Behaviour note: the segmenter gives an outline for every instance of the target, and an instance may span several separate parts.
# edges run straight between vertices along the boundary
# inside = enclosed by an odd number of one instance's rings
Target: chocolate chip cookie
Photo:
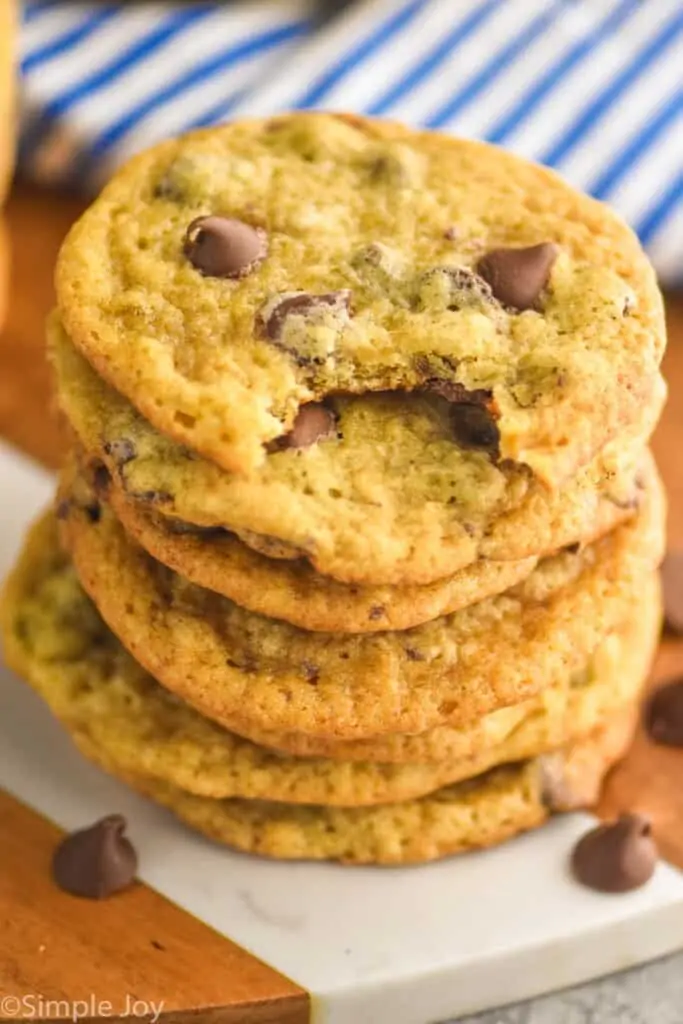
[[[286,450],[272,453],[257,474],[247,479],[228,473],[159,433],[91,369],[53,318],[51,325],[51,347],[61,406],[87,454],[106,465],[116,490],[147,510],[181,522],[169,525],[183,530],[188,525],[226,528],[270,558],[307,559],[319,572],[345,582],[397,586],[431,584],[483,558],[508,561],[543,555],[614,526],[637,507],[640,452],[656,422],[666,392],[660,380],[651,403],[642,410],[639,420],[560,490],[549,490],[527,470],[451,444],[448,403],[439,396],[377,395],[339,398],[334,405],[339,438],[333,447],[325,442],[301,452]],[[378,619],[383,629],[392,623]]]
[[[271,458],[302,462],[315,475],[318,450],[340,446],[339,396],[397,394],[405,416],[427,396],[441,399],[444,420],[437,442],[477,454],[483,463],[507,459],[556,486],[592,459],[604,444],[633,422],[652,395],[665,342],[662,305],[652,270],[633,234],[610,209],[574,191],[552,172],[488,145],[354,116],[302,113],[223,125],[162,144],[137,157],[118,173],[70,233],[60,255],[56,278],[58,304],[67,332],[78,349],[157,429],[234,473],[250,474],[267,466]],[[394,449],[391,426],[367,441]]]

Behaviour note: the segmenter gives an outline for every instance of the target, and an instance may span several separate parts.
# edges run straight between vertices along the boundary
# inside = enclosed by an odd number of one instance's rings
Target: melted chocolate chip
[[[623,814],[613,823],[600,825],[585,834],[576,844],[571,857],[571,866],[574,877],[582,884],[597,891],[607,893],[618,893],[630,891],[644,885],[653,875],[658,857],[657,849],[652,837],[650,822],[639,814]]]
[[[264,230],[234,219],[214,215],[196,218],[188,227],[184,243],[185,254],[194,267],[205,276],[217,278],[239,278],[248,274],[264,259],[267,253],[267,236]]]
[[[467,403],[452,404],[450,412],[451,423],[456,441],[461,447],[474,450],[481,449],[495,457],[499,455],[500,436],[498,428],[488,409],[484,406]]]
[[[673,747],[683,747],[683,677],[671,681],[657,689],[648,702],[645,712],[645,722],[649,735],[656,743]]]
[[[173,497],[170,492],[158,490],[148,490],[146,491],[130,491],[131,497],[144,504],[151,504],[153,505],[172,503]]]
[[[134,459],[137,453],[135,443],[127,437],[104,443],[104,452],[112,458],[116,462],[117,466],[122,466]]]
[[[158,519],[162,521],[163,528],[168,532],[177,535],[198,537],[203,539],[215,537],[228,532],[219,526],[215,527],[199,526],[171,516],[159,516]]]
[[[297,449],[309,447],[319,441],[337,436],[336,419],[334,412],[321,403],[308,403],[299,409],[291,431],[287,434],[270,443],[267,447],[268,451],[273,452],[288,449]]]
[[[186,198],[184,189],[173,177],[170,172],[166,172],[158,181],[155,185],[152,192],[153,198],[168,200],[174,202],[180,202]]]
[[[57,848],[53,857],[52,867],[54,880],[61,889],[74,895],[92,899],[105,898],[129,886],[133,881],[137,868],[137,855],[131,843],[125,836],[126,820],[122,815],[112,814],[102,819],[89,828],[77,831],[66,837]]]
[[[351,294],[350,290],[339,291],[320,294],[298,293],[285,295],[274,301],[269,302],[257,316],[257,333],[261,336],[273,341],[281,340],[286,320],[291,316],[297,316],[307,320],[326,310],[334,314],[344,313],[348,314],[350,308]]]
[[[424,384],[425,389],[442,397],[452,404],[465,404],[486,407],[492,405],[492,392],[487,389],[477,389],[469,390],[462,384],[452,381],[430,378]]]
[[[389,185],[396,188],[408,188],[412,183],[412,176],[409,168],[404,161],[400,160],[396,155],[387,153],[373,158],[368,165],[368,176],[371,182],[379,184]]]
[[[518,311],[535,308],[539,298],[548,281],[552,267],[558,255],[557,246],[547,242],[526,248],[502,248],[493,250],[484,256],[477,265],[477,271],[488,283],[494,295],[503,305]]]
[[[661,568],[661,575],[663,590],[665,623],[667,628],[672,632],[679,635],[683,634],[683,551],[669,551],[666,556]]]
[[[418,279],[418,306],[423,309],[446,309],[452,311],[473,307],[492,306],[496,305],[492,289],[483,277],[466,267],[450,266],[440,266],[427,271]]]
[[[301,668],[303,675],[307,682],[312,683],[317,683],[319,678],[320,672],[319,666],[308,660],[303,660],[301,664]]]
[[[92,502],[83,506],[83,510],[90,523],[95,524],[99,522],[101,518],[101,508],[98,502]]]
[[[106,497],[111,483],[111,476],[106,466],[100,462],[92,466],[91,480],[93,488],[98,497]]]

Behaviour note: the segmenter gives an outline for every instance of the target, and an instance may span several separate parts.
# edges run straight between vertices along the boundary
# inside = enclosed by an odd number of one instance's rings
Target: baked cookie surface
[[[270,454],[260,472],[246,479],[224,471],[155,431],[134,407],[98,377],[53,318],[49,329],[61,406],[88,456],[105,463],[117,490],[146,509],[185,524],[226,528],[270,558],[305,558],[321,573],[345,582],[395,585],[426,584],[450,576],[478,559],[515,560],[541,555],[607,530],[631,511],[638,498],[637,474],[644,445],[660,413],[666,391],[661,380],[637,421],[560,490],[550,491],[524,468],[454,445],[443,425],[448,408],[439,396],[376,395],[339,400],[338,408],[342,434],[333,447],[326,441],[302,450],[285,450]]]
[[[345,115],[297,113],[277,118],[232,123],[161,144],[132,160],[113,179],[71,232],[60,254],[56,282],[59,308],[69,335],[94,366],[161,431],[232,471],[247,473],[264,463],[270,444],[303,444],[295,423],[300,410],[335,395],[394,391],[437,395],[445,402],[450,440],[489,454],[494,450],[555,484],[569,476],[638,415],[651,394],[664,346],[663,308],[651,268],[632,232],[606,207],[577,193],[552,172],[484,144]],[[317,445],[336,446],[340,412],[317,407]]]
[[[661,557],[664,539],[662,490],[654,477],[639,515],[592,545],[544,560],[526,580],[500,595],[408,631],[353,635],[313,633],[251,613],[221,596],[190,583],[155,560],[129,539],[109,508],[90,493],[74,493],[60,504],[61,532],[82,583],[112,630],[155,678],[206,715],[239,732],[241,722],[280,732],[302,732],[331,739],[361,739],[397,732],[422,732],[441,723],[462,724],[497,708],[522,701],[581,667],[600,642],[624,621]]]

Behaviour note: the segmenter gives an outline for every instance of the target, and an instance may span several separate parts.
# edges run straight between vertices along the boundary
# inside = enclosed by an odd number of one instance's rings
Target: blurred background
[[[114,168],[136,151],[170,135],[233,118],[302,107],[353,110],[489,140],[559,169],[572,183],[618,208],[639,234],[668,290],[683,283],[683,0],[285,0],[75,2],[63,0],[0,0],[0,194],[7,194],[12,147],[12,54],[17,67],[16,179],[6,214],[14,249],[13,299],[0,354],[0,429],[43,458],[54,459],[58,443],[53,431],[45,431],[46,371],[36,355],[42,342],[42,319],[51,302],[51,267],[63,232]],[[30,382],[19,405],[14,381]],[[673,297],[674,332],[683,316]]]

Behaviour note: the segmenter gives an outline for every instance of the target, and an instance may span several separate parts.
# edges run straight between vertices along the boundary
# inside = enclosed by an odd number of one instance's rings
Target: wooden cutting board
[[[0,1018],[23,1016],[16,1012],[3,1013],[2,997],[42,993],[46,1000],[92,999],[93,992],[113,1004],[109,1015],[124,1014],[133,996],[150,1005],[164,1001],[164,1020],[304,1024],[317,1012],[305,987],[292,981],[233,942],[216,931],[143,884],[101,906],[75,900],[55,890],[49,879],[49,859],[59,831],[8,793],[0,793]],[[7,211],[14,266],[9,315],[0,344],[0,435],[47,467],[56,467],[62,448],[61,430],[51,408],[48,372],[43,355],[43,321],[53,301],[52,270],[60,240],[82,206],[78,200],[17,185]],[[683,753],[654,747],[640,734],[627,760],[609,778],[598,812],[609,817],[622,808],[645,810],[651,815],[662,851],[671,862],[683,869]],[[679,445],[683,444],[683,407],[676,397],[683,384],[683,295],[668,298],[670,345],[665,365],[672,396],[654,445],[671,499],[670,535],[672,543],[683,544],[683,475],[678,468]],[[540,979],[525,990],[508,978],[492,996],[491,1003],[532,993],[545,987],[572,983],[597,971],[616,968],[665,950],[655,942],[636,952],[626,941],[616,958],[595,967],[567,957],[548,969],[549,983]],[[665,641],[652,678],[659,680],[683,671],[683,642]],[[360,1012],[345,1010],[338,999],[334,1019],[361,1024]],[[515,872],[512,860],[498,863],[496,850],[487,862],[493,871]],[[667,932],[666,946],[676,945],[669,919],[658,928]],[[531,845],[516,847],[518,856],[534,856]],[[361,1020],[382,1024],[383,1018],[374,1012]],[[301,888],[311,899],[308,872]],[[336,921],[330,916],[330,942],[334,941]],[[436,1005],[449,1006],[447,992]],[[93,1004],[95,1015],[108,1015]],[[284,955],[278,963],[293,962]],[[461,999],[459,1011],[469,1008]]]

